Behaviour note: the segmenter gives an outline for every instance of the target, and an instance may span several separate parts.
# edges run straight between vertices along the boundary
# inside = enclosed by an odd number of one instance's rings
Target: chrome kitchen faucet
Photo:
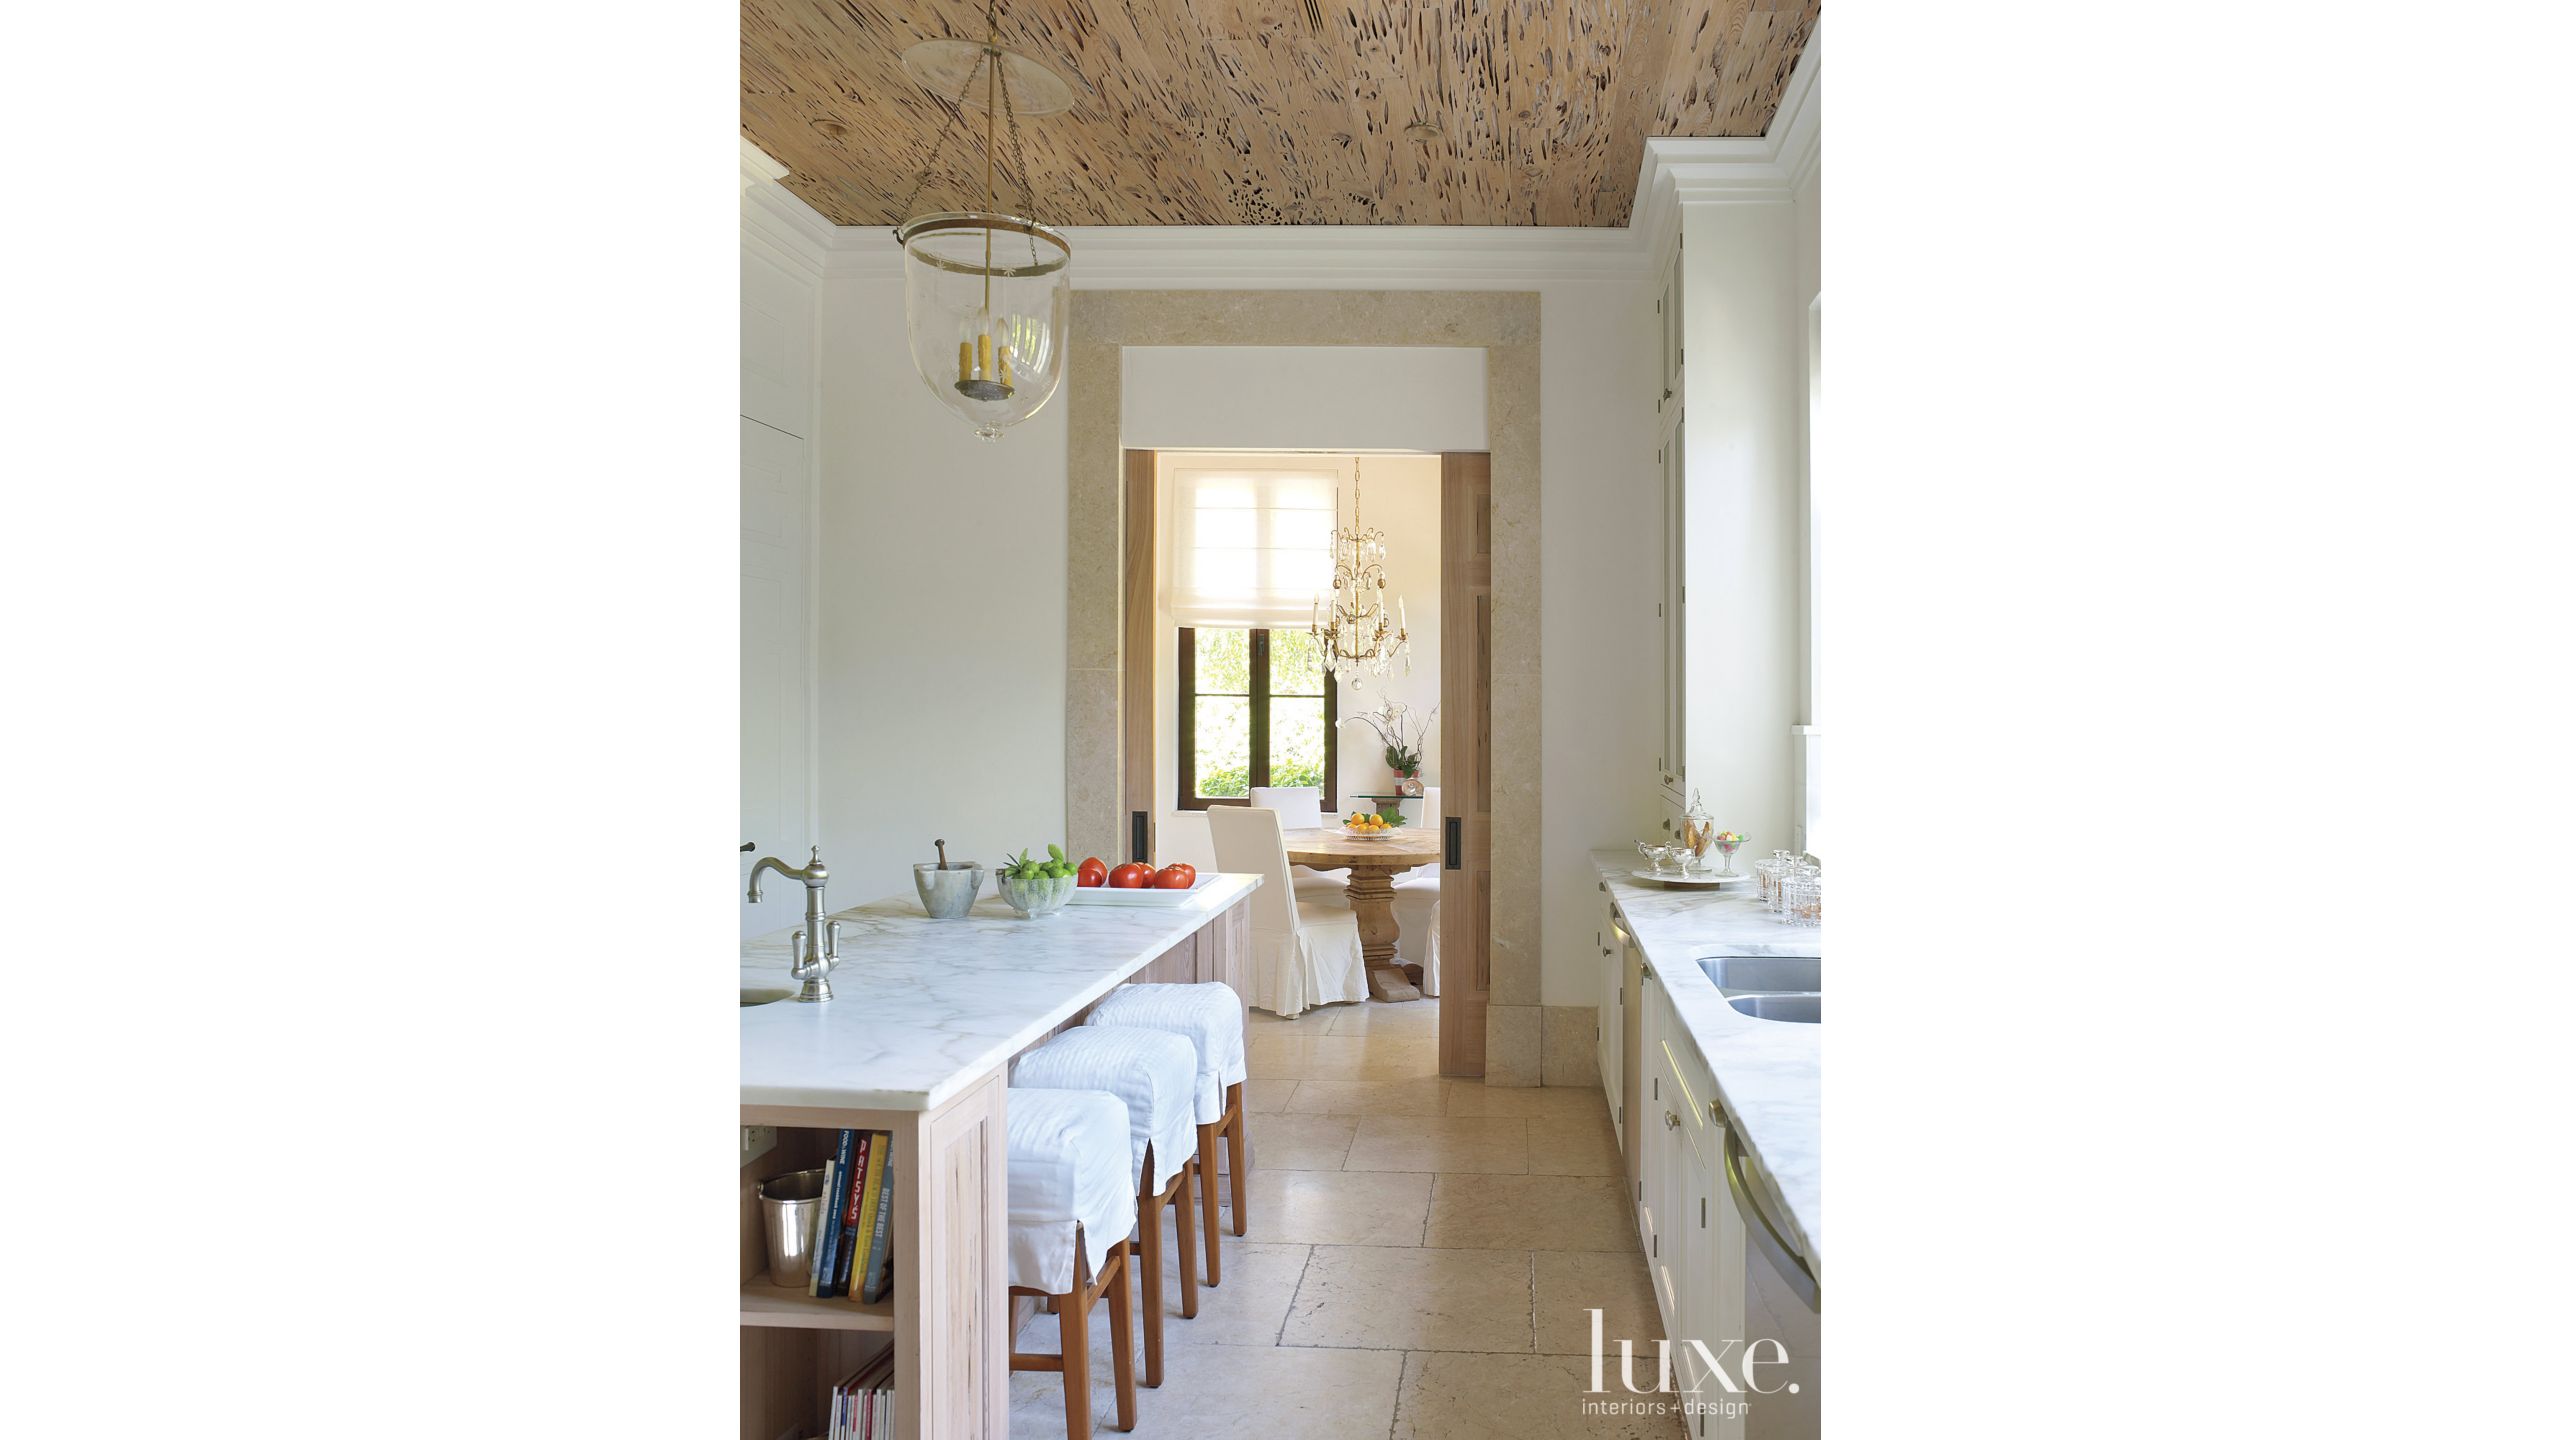
[[[803,982],[796,1000],[803,1003],[826,1002],[833,998],[827,976],[837,964],[839,922],[825,921],[824,888],[829,874],[814,845],[807,866],[795,870],[776,856],[766,856],[751,868],[747,897],[749,903],[760,903],[761,879],[768,869],[804,884],[806,898],[805,929],[794,931],[792,977]]]

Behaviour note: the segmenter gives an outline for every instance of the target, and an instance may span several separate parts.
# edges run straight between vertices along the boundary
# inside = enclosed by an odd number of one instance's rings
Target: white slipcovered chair
[[[1134,1201],[1134,1251],[1140,1262],[1140,1304],[1145,1336],[1145,1385],[1160,1388],[1164,1380],[1162,1217],[1169,1204],[1176,1212],[1182,1315],[1188,1319],[1198,1314],[1198,1236],[1192,1223],[1191,1160],[1196,1152],[1195,1093],[1201,1060],[1190,1039],[1165,1029],[1080,1026],[1057,1034],[1013,1062],[1012,1084],[1046,1090],[1087,1090],[1110,1094],[1121,1101],[1128,1115],[1129,1181]]]
[[[1008,1291],[1012,1295],[1055,1299],[1059,1303],[1061,1355],[1021,1353],[1008,1342],[1009,1371],[1048,1371],[1062,1374],[1068,1435],[1081,1440],[1090,1435],[1089,1315],[1097,1302],[1108,1302],[1113,1340],[1113,1367],[1119,1428],[1129,1430],[1136,1418],[1129,1270],[1129,1236],[1137,1220],[1136,1198],[1129,1177],[1130,1115],[1116,1095],[1097,1091],[1014,1087],[1005,1097],[1007,1183]]]
[[[1283,830],[1320,828],[1324,824],[1318,787],[1280,787],[1258,786],[1249,788],[1248,798],[1250,806],[1273,809]],[[1311,887],[1347,892],[1348,875],[1337,872],[1321,872],[1302,865],[1293,865],[1289,868],[1293,884],[1303,892]]]
[[[1206,1283],[1214,1287],[1220,1282],[1218,1144],[1225,1141],[1232,1208],[1233,1233],[1242,1238],[1247,1224],[1246,1172],[1248,1141],[1245,1131],[1246,1010],[1237,992],[1222,982],[1124,984],[1095,1005],[1084,1022],[1090,1027],[1128,1027],[1173,1032],[1189,1041],[1200,1062],[1193,1097],[1201,1212],[1206,1228]]]
[[[1391,909],[1399,928],[1398,955],[1402,963],[1420,963],[1424,969],[1423,993],[1430,995],[1438,994],[1435,919],[1440,898],[1441,865],[1434,863],[1396,874]],[[1412,823],[1426,828],[1439,825],[1439,787],[1426,787],[1418,816]]]
[[[1322,825],[1321,797],[1317,787],[1280,787],[1256,786],[1249,789],[1248,803],[1254,807],[1272,809],[1277,815],[1282,829],[1316,828]]]
[[[1263,874],[1266,882],[1253,893],[1250,906],[1251,962],[1249,974],[1251,1005],[1282,1016],[1294,1015],[1319,1005],[1368,998],[1368,986],[1356,921],[1346,896],[1323,888],[1301,892],[1292,886],[1278,814],[1268,808],[1219,806],[1208,812],[1220,872]]]

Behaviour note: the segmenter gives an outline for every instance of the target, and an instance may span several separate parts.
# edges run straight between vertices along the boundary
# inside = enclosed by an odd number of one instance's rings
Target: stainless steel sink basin
[[[1727,996],[1727,1004],[1740,1014],[1763,1020],[1803,1023],[1819,1023],[1821,1016],[1821,996],[1817,993],[1768,993]]]
[[[795,987],[752,986],[742,985],[739,991],[739,1004],[741,1008],[748,1008],[792,999],[798,993]]]
[[[1733,955],[1704,958],[1698,962],[1711,983],[1728,996],[1749,992],[1817,992],[1822,989],[1820,956]]]

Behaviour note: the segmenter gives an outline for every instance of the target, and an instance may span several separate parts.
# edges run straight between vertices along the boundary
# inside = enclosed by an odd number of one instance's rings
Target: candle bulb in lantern
[[[999,346],[997,352],[1000,382],[1009,390],[1014,384],[1013,348],[1009,346]]]
[[[973,378],[973,346],[965,339],[959,342],[959,354],[957,376],[958,381],[965,382]]]
[[[981,332],[976,339],[976,363],[978,379],[994,379],[995,367],[993,361],[991,337],[985,332]]]

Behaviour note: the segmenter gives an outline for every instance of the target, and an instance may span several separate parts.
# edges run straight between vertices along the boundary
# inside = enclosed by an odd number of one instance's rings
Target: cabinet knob
[[[1708,1106],[1708,1113],[1711,1120],[1717,1127],[1722,1128],[1727,1126],[1727,1120],[1725,1111],[1720,1099],[1711,1099]]]
[[[1664,1122],[1666,1129],[1677,1129],[1681,1123],[1677,1111],[1666,1110],[1664,1114]]]
[[[1614,951],[1608,947],[1603,946],[1600,952],[1603,957],[1608,957],[1614,955]]]

